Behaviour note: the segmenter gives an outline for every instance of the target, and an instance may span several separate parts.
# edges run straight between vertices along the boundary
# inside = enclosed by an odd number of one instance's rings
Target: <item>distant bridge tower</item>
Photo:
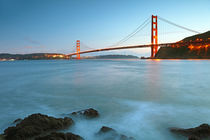
[[[77,40],[76,45],[77,49],[76,47],[77,51],[77,59],[80,59],[80,40]]]
[[[151,30],[151,44],[155,45],[151,47],[151,58],[155,57],[156,54],[158,50],[158,44],[157,46],[158,42],[158,35],[157,20],[157,16],[152,15],[152,19]]]

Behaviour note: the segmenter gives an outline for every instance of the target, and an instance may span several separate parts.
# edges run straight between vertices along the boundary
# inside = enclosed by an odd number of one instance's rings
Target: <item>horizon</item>
[[[204,0],[202,2],[191,0],[184,1],[179,0],[167,2],[150,0],[151,1],[119,1],[121,0],[113,1],[102,1],[90,0],[84,1],[80,0],[76,1],[73,0],[69,1],[63,0],[59,1],[53,0],[48,0],[44,1],[38,0],[33,0],[29,1],[25,0],[16,1],[12,0],[6,1],[0,0],[0,21],[1,19],[0,28],[1,32],[0,37],[0,53],[22,54],[37,53],[60,53],[67,54],[74,49],[76,40],[81,40],[83,46],[90,46],[95,49],[102,48],[113,45],[135,29],[140,24],[153,14],[163,17],[178,24],[203,33],[209,31],[210,23],[210,19],[206,18],[210,12],[210,1]],[[159,42],[171,42],[179,40],[194,34],[176,28],[160,22],[159,38]],[[126,45],[147,44],[150,40],[150,26],[148,26],[146,30],[138,34],[128,41],[120,45]],[[137,56],[148,55],[150,51],[149,49],[134,49],[132,50],[123,50],[89,54],[92,55],[105,55],[110,54],[135,55]],[[196,6],[197,9],[191,8]]]

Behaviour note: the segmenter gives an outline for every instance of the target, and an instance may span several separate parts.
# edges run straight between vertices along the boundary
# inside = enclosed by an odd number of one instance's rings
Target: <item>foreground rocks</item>
[[[74,123],[72,119],[70,118],[64,117],[66,118],[56,118],[45,115],[39,114],[33,114],[27,117],[15,126],[14,127],[10,127],[4,130],[5,139],[8,140],[24,140],[28,138],[32,138],[38,136],[43,135],[49,132],[57,130],[61,130],[67,128],[73,124]]]
[[[15,125],[4,130],[4,134],[0,136],[0,140],[84,140],[81,136],[74,134],[70,132],[65,133],[61,132],[57,132],[57,131],[65,129],[73,125],[75,123],[74,122],[71,118],[67,117],[61,118],[56,118],[45,115],[39,113],[37,114],[33,114],[23,119],[19,119],[15,120],[12,124]],[[104,126],[96,133],[95,132],[95,137],[100,140],[134,140],[134,138],[118,133],[117,131],[111,128]],[[99,115],[98,111],[92,108],[75,112],[67,115],[86,117],[84,118],[95,118],[99,117]]]
[[[78,135],[76,135],[72,133],[68,132],[70,133],[62,133],[54,132],[48,135],[36,138],[35,140],[85,140],[83,138]]]
[[[132,137],[128,137],[122,134],[120,134],[115,130],[111,128],[104,126],[103,126],[96,135],[100,137],[103,137],[103,140],[116,140],[114,139],[121,140],[136,140]]]
[[[88,109],[82,110],[81,111],[73,112],[70,114],[76,116],[76,115],[81,116],[83,116],[87,118],[94,118],[99,117],[99,115],[98,111],[92,108]]]
[[[20,118],[16,119],[13,123],[13,124],[17,124],[21,122],[22,120],[23,119]]]
[[[203,124],[199,126],[198,127],[186,129],[178,128],[171,128],[170,131],[174,133],[183,135],[189,137],[189,140],[199,140],[201,139],[210,137],[210,125],[206,124]]]
[[[4,136],[0,134],[0,140],[5,140]]]
[[[188,140],[201,140],[199,137],[195,136],[189,136]]]

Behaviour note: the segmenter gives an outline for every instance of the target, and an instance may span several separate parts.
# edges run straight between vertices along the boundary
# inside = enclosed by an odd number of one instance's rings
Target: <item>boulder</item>
[[[50,134],[49,135],[37,137],[35,140],[85,140],[83,138],[78,135],[76,135],[72,133],[68,132],[69,133],[54,132]]]
[[[170,128],[170,131],[174,133],[180,134],[186,136],[190,137],[188,138],[192,137],[191,140],[193,140],[193,138],[206,138],[210,136],[210,126],[207,124],[203,124],[199,126],[198,127],[185,129],[179,128]]]
[[[103,126],[98,132],[96,135],[100,137],[104,140],[116,140],[114,139],[121,140],[136,140],[132,137],[129,137],[125,135],[121,134],[120,134],[115,130],[109,127]]]
[[[16,124],[21,122],[22,120],[23,119],[20,118],[16,119],[14,122],[13,120],[13,124]]]
[[[77,116],[75,115],[83,116],[87,118],[95,118],[99,116],[99,115],[98,111],[92,108],[88,108],[90,109],[80,110],[82,111],[72,112],[71,115]]]
[[[201,140],[199,137],[195,136],[191,136],[187,139],[190,140]]]
[[[113,129],[105,126],[102,126],[98,133],[101,134],[102,133],[106,133],[110,132],[117,133],[116,130]]]
[[[0,140],[5,140],[5,138],[1,133],[0,136]]]
[[[15,125],[17,126],[12,127],[8,127],[8,128],[4,130],[4,133],[6,140],[24,140],[28,138],[32,138],[37,136],[45,134],[52,131],[64,129],[70,126],[74,123],[72,119],[70,118],[64,117],[66,118],[56,118],[45,115],[39,114],[33,114],[25,118],[19,123]]]

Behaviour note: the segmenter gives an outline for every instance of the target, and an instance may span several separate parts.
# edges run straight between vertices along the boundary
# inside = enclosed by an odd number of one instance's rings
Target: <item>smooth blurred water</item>
[[[0,133],[12,123],[16,118],[23,118],[32,113],[41,113],[63,118],[62,114],[92,107],[96,109],[101,113],[99,119],[87,120],[82,119],[75,120],[76,124],[68,130],[80,135],[88,140],[92,140],[96,139],[94,135],[103,125],[111,127],[115,129],[119,132],[129,136],[132,136],[138,140],[168,140],[185,139],[170,133],[168,127],[183,127],[185,128],[198,126],[202,123],[210,123],[210,76],[209,72],[210,68],[210,60],[163,60],[159,61],[139,60],[70,60],[61,60],[51,61],[26,61],[0,62]]]

